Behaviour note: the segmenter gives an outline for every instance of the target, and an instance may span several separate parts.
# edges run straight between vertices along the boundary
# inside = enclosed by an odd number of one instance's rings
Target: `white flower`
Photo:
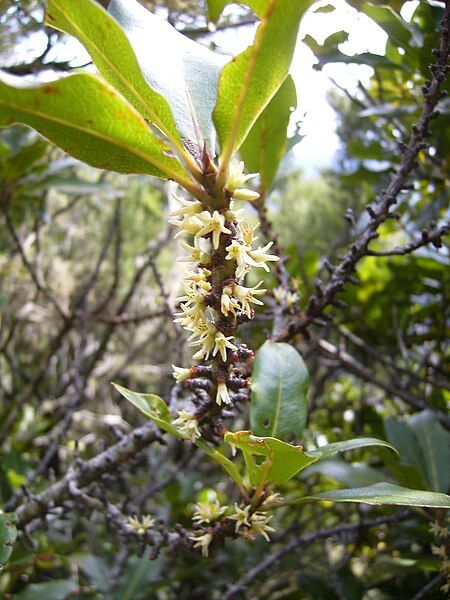
[[[198,201],[192,201],[181,198],[174,195],[174,199],[181,204],[181,208],[170,212],[170,216],[193,216],[202,212],[203,208],[201,203]]]
[[[181,221],[174,219],[169,219],[169,223],[178,227],[182,230],[176,234],[175,238],[179,237],[182,233],[184,231],[194,235],[201,229],[203,225],[197,215],[192,216],[185,216]]]
[[[263,502],[260,506],[261,510],[266,510],[271,507],[283,501],[283,497],[279,493],[275,492],[275,493],[270,494]]]
[[[212,232],[212,238],[213,248],[216,249],[219,247],[221,233],[231,234],[231,230],[225,227],[225,216],[216,210],[212,214],[207,211],[204,211],[198,216],[203,225],[196,233],[196,238],[203,237]]]
[[[231,401],[226,384],[224,382],[220,382],[217,387],[216,402],[219,406],[223,403],[225,404],[229,404],[232,402]]]
[[[265,263],[269,261],[278,261],[279,257],[272,255],[268,254],[267,251],[273,244],[273,242],[269,242],[268,244],[255,250],[252,250],[248,253],[255,263],[254,267],[255,266],[264,268],[267,272],[271,271]]]
[[[180,305],[181,312],[174,313],[175,318],[174,322],[179,324],[183,327],[191,331],[197,331],[199,327],[203,325],[204,321],[204,307],[202,303],[197,303],[192,306],[185,304]]]
[[[236,275],[239,279],[243,278],[250,269],[251,266],[259,267],[258,263],[250,256],[251,247],[237,240],[232,240],[231,244],[226,247],[228,254],[225,256],[226,260],[235,260],[237,263]]]
[[[231,286],[226,286],[222,289],[221,302],[221,311],[226,317],[230,312],[234,315],[236,315],[236,311],[239,307],[239,303],[237,301],[233,296],[233,290]]]
[[[251,508],[251,505],[247,505],[243,508],[239,506],[235,502],[234,506],[235,512],[228,518],[236,520],[235,532],[238,532],[241,526],[245,525],[250,528],[251,524],[249,520],[251,518],[249,512]]]
[[[209,553],[209,546],[212,540],[212,534],[209,532],[205,532],[200,531],[196,532],[195,531],[193,536],[189,536],[189,539],[195,541],[194,547],[200,547],[204,557],[207,557]]]
[[[242,161],[237,165],[230,165],[228,176],[225,188],[232,193],[239,188],[243,187],[248,180],[256,177],[258,173],[244,175],[244,162]]]
[[[281,304],[286,297],[287,293],[285,289],[281,287],[278,287],[274,289],[272,293],[273,293],[274,298],[278,304]]]
[[[172,364],[173,372],[173,376],[176,381],[179,382],[185,381],[187,379],[191,376],[189,368],[184,368],[173,365]]]
[[[254,226],[252,226],[246,222],[242,223],[238,224],[238,230],[241,235],[244,242],[250,246],[253,245],[251,244],[259,238],[253,234],[259,226],[259,222]]]
[[[239,188],[234,191],[232,195],[234,199],[239,200],[245,201],[249,201],[251,202],[257,200],[260,196],[261,195],[257,192],[249,189],[243,188]]]
[[[197,438],[201,436],[200,432],[198,428],[198,421],[195,416],[187,411],[183,410],[178,410],[178,418],[174,420],[172,424],[176,427],[178,431],[188,439],[194,442]]]
[[[178,258],[178,262],[191,262],[191,261],[202,264],[207,264],[211,261],[212,245],[211,240],[203,238],[199,238],[195,240],[195,245],[191,246],[183,240],[180,241],[180,246],[189,253],[187,254],[189,255]]]
[[[188,282],[192,282],[199,288],[203,291],[209,293],[212,288],[211,283],[206,279],[211,275],[211,271],[205,268],[201,268],[196,271],[192,270],[187,271],[184,279]]]
[[[156,520],[150,515],[142,515],[140,520],[136,514],[134,517],[128,517],[127,527],[140,535],[144,534],[147,530],[153,526]]]
[[[268,290],[259,287],[264,283],[261,280],[257,285],[251,288],[247,288],[243,286],[239,285],[234,286],[233,293],[236,298],[241,302],[242,306],[242,310],[247,314],[248,318],[251,318],[251,308],[250,304],[263,305],[263,302],[255,297],[255,296],[263,294]]]
[[[226,349],[236,350],[236,346],[229,341],[234,338],[231,336],[225,337],[223,333],[218,331],[213,324],[207,323],[205,329],[205,330],[201,335],[199,340],[190,343],[191,346],[201,345],[201,349],[194,355],[194,360],[209,359],[210,353],[214,357],[218,352],[221,356],[224,363],[227,359]]]
[[[226,363],[227,357],[226,349],[228,348],[236,351],[237,347],[229,341],[234,338],[231,336],[225,337],[223,333],[217,332],[215,336],[214,344],[214,348],[211,355],[216,356],[217,353],[220,353],[222,360]]]
[[[192,357],[196,360],[208,359],[215,346],[216,335],[218,332],[214,325],[205,322],[200,324],[201,326],[190,336],[189,340],[199,336],[200,339],[195,341],[190,342],[190,346],[201,346],[201,349]]]
[[[290,308],[299,301],[299,297],[298,293],[294,292],[288,292],[286,295],[286,308]]]
[[[227,506],[221,506],[216,496],[210,500],[203,502],[198,502],[195,506],[195,511],[192,518],[193,522],[197,524],[208,523],[221,517],[227,509]]]
[[[273,532],[276,530],[268,525],[268,524],[273,517],[273,515],[269,515],[260,512],[256,512],[251,515],[251,529],[254,533],[259,534],[267,541],[271,541],[267,532]]]

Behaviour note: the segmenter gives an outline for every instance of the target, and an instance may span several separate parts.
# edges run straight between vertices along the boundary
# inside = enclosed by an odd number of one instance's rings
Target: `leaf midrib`
[[[227,145],[224,149],[221,163],[226,169],[232,155],[235,140],[238,132],[243,105],[247,97],[249,86],[249,81],[253,72],[256,60],[259,54],[264,36],[265,29],[267,28],[271,14],[275,6],[277,0],[271,0],[269,4],[255,36],[254,44],[250,47],[253,48],[250,55],[249,60],[244,76],[238,100],[236,104],[235,115]]]
[[[54,0],[53,5],[60,14],[69,21],[69,22],[79,34],[82,39],[93,44],[102,58],[116,75],[124,87],[131,91],[139,102],[143,104],[151,115],[154,123],[167,137],[174,145],[177,149],[185,151],[181,144],[172,134],[163,123],[155,112],[152,106],[148,104],[146,100],[133,85],[130,85],[129,81],[123,77],[119,70],[117,70],[113,62],[110,61],[109,58],[91,38],[83,32],[64,10],[58,5],[56,0]],[[140,72],[139,65],[133,49],[125,35],[125,40],[129,46],[131,51],[135,58],[137,67]],[[147,85],[142,75],[144,84]]]
[[[128,151],[143,159],[159,169],[164,173],[182,185],[186,185],[183,179],[175,172],[170,169],[164,164],[145,153],[132,146],[128,146],[117,142],[117,140],[99,132],[57,117],[49,115],[40,111],[34,110],[27,108],[22,105],[0,99],[0,103],[9,107],[43,119],[48,121],[53,122],[72,129],[84,132],[93,137],[96,137],[113,145]]]
[[[278,382],[277,383],[277,388],[276,405],[274,419],[271,434],[272,437],[276,437],[276,433],[278,428],[279,421],[281,408],[281,400],[282,396],[283,384],[281,373],[280,357],[277,353],[276,361],[277,359],[277,371],[278,375],[277,378]]]

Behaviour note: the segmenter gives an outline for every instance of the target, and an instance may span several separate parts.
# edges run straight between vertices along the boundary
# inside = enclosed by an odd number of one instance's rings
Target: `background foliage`
[[[17,126],[0,132],[1,219],[0,242],[0,375],[1,505],[12,511],[75,468],[83,475],[83,464],[143,424],[140,414],[119,399],[110,382],[178,400],[172,384],[170,364],[181,364],[190,356],[171,317],[180,280],[171,231],[166,225],[172,186],[150,177],[101,172],[70,159],[31,131]],[[413,510],[327,502],[278,510],[273,543],[235,541],[219,548],[207,562],[196,552],[160,553],[126,535],[126,517],[152,513],[163,530],[190,525],[191,507],[209,487],[226,496],[227,481],[189,445],[164,437],[89,481],[83,489],[72,489],[62,502],[29,525],[0,576],[0,589],[15,598],[69,598],[310,598],[331,599],[444,598],[449,569],[449,541],[445,510]],[[305,494],[316,495],[338,486],[357,487],[384,482],[443,493],[449,490],[450,439],[448,361],[449,301],[450,289],[448,249],[442,229],[448,216],[450,125],[448,98],[443,97],[412,177],[399,197],[398,216],[384,221],[370,250],[359,259],[354,285],[350,282],[295,343],[310,370],[309,421],[301,441],[306,448],[360,436],[386,439],[399,449],[399,458],[385,448],[364,450],[312,465],[300,475]],[[320,45],[308,34],[305,40],[315,54],[319,69],[332,62],[369,64],[374,70],[369,86],[360,85],[355,95],[337,88],[330,92],[330,101],[338,115],[341,146],[334,168],[308,180],[293,159],[286,159],[274,180],[266,182],[270,192],[261,228],[266,237],[275,237],[290,260],[265,282],[274,290],[271,305],[244,329],[244,339],[253,349],[261,346],[276,319],[280,297],[284,312],[296,317],[320,291],[330,268],[351,248],[371,214],[365,209],[388,184],[401,161],[405,142],[421,111],[444,3],[420,1],[409,23],[399,15],[403,2],[348,2],[380,25],[389,35],[384,55],[346,56],[340,49],[347,32],[336,32]],[[71,71],[73,63],[59,61],[57,48],[63,36],[43,26],[41,1],[0,3],[2,64],[12,74],[45,76],[54,71]],[[142,3],[167,11],[168,20],[192,37],[214,45],[215,38],[205,25],[205,7],[199,2]],[[232,11],[219,22],[218,28],[238,27],[255,19],[250,10]],[[2,544],[15,537],[14,523],[3,514],[0,524],[0,563],[7,560]],[[22,53],[38,33],[45,40],[43,53]],[[295,283],[297,295],[286,301],[286,272]],[[247,427],[247,417],[242,413],[237,426]]]

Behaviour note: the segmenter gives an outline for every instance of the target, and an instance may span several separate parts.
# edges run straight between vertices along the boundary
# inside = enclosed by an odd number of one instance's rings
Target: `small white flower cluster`
[[[193,522],[199,525],[206,523],[209,524],[213,521],[218,519],[224,514],[228,507],[221,505],[215,493],[210,493],[206,501],[195,503],[195,510],[192,518]]]
[[[221,506],[219,501],[215,492],[210,492],[207,497],[206,501],[196,503],[194,513],[192,517],[193,522],[197,525],[210,524],[221,517],[229,507],[225,506]],[[197,547],[201,548],[203,556],[207,557],[209,552],[209,546],[213,538],[211,531],[200,530],[198,531],[194,531],[192,536],[188,538],[195,542],[193,548]]]
[[[179,260],[190,263],[183,281],[184,294],[177,299],[180,303],[180,312],[175,314],[175,321],[191,333],[189,340],[191,346],[199,348],[193,358],[197,360],[207,360],[218,355],[226,363],[229,351],[237,350],[233,336],[224,334],[216,325],[224,317],[237,316],[240,311],[250,319],[252,315],[252,305],[263,305],[259,297],[267,291],[261,287],[262,281],[253,287],[245,287],[242,280],[252,268],[261,268],[269,272],[266,262],[277,261],[278,257],[268,254],[271,242],[262,247],[253,248],[255,227],[248,225],[242,217],[243,209],[235,209],[233,199],[224,210],[208,211],[200,201],[177,198],[181,207],[170,214],[173,218],[169,222],[181,229],[176,236],[183,232],[194,236],[193,246],[181,240],[181,246],[188,254]],[[230,172],[225,190],[231,198],[255,200],[258,194],[242,187],[248,179],[255,175],[243,175],[243,162]],[[227,276],[220,289],[220,302],[211,303],[212,281],[217,286],[217,279],[214,280],[213,263],[214,253],[220,254],[220,259],[225,266],[230,261],[234,277]],[[216,400],[218,404],[231,402],[225,383],[218,382]],[[179,382],[190,376],[184,369],[174,366],[174,376]],[[222,235],[229,236],[225,245],[222,241]]]
[[[281,287],[279,287],[273,290],[273,295],[275,299],[278,304],[282,304],[284,302],[288,309],[295,305],[300,299],[299,293],[295,292],[288,291]]]
[[[209,554],[209,546],[211,542],[213,537],[211,532],[207,531],[200,530],[195,532],[188,538],[195,542],[193,548],[200,547],[203,555],[206,558]]]
[[[201,434],[198,428],[198,421],[193,414],[185,410],[178,410],[178,418],[173,421],[172,425],[176,427],[179,433],[185,437],[193,442],[202,435]]]
[[[446,527],[444,523],[439,523],[439,521],[434,521],[429,527],[430,532],[441,542],[439,546],[431,543],[431,550],[433,555],[437,556],[440,563],[440,571],[444,580],[443,584],[440,589],[446,595],[450,593],[450,556],[448,550],[448,540],[450,536],[450,530]]]
[[[268,534],[276,531],[269,524],[274,515],[268,515],[267,511],[274,507],[278,503],[282,501],[282,497],[277,492],[269,495],[259,507],[259,510],[253,511],[251,504],[243,505],[234,504],[234,513],[226,517],[236,521],[235,528],[235,532],[242,538],[254,540],[256,535],[260,535],[267,541],[271,541]],[[215,492],[211,491],[207,497],[206,501],[195,504],[195,510],[192,519],[196,525],[210,525],[215,521],[222,517],[229,507],[225,505],[221,505]],[[213,538],[212,530],[201,529],[193,532],[189,539],[195,542],[194,547],[200,547],[204,557],[208,556],[210,544]]]
[[[273,516],[261,511],[250,512],[251,510],[251,505],[243,505],[239,506],[235,502],[234,507],[235,511],[229,518],[236,521],[235,532],[245,539],[254,539],[255,535],[261,535],[266,541],[270,541],[268,533],[276,531],[269,524]]]
[[[150,515],[144,515],[140,518],[136,515],[128,518],[127,527],[131,530],[140,535],[143,534],[155,524],[155,519]]]

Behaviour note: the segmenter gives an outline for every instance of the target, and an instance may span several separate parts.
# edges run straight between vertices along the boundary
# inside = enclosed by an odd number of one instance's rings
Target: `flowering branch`
[[[185,410],[179,411],[176,426],[191,440],[201,436],[212,442],[220,441],[225,431],[222,424],[222,417],[231,416],[230,410],[233,404],[247,397],[245,392],[248,387],[248,382],[238,364],[242,359],[252,358],[252,352],[244,346],[236,343],[235,334],[240,324],[252,319],[254,315],[253,305],[263,305],[259,297],[267,291],[261,287],[262,281],[252,287],[244,287],[244,280],[250,270],[260,268],[269,271],[266,262],[277,261],[278,257],[268,254],[272,241],[262,247],[254,248],[256,227],[249,225],[245,219],[244,209],[235,207],[235,200],[256,200],[259,194],[244,187],[247,181],[256,175],[244,175],[242,162],[231,170],[224,191],[213,189],[210,203],[206,204],[199,201],[176,198],[181,206],[171,213],[170,223],[181,229],[176,237],[183,233],[193,236],[192,245],[181,239],[180,245],[187,254],[179,260],[187,264],[182,286],[185,293],[177,299],[181,306],[175,320],[190,333],[190,346],[198,349],[193,358],[200,361],[211,361],[208,366],[186,368],[174,367],[173,377],[195,393],[196,412],[190,413]]]

